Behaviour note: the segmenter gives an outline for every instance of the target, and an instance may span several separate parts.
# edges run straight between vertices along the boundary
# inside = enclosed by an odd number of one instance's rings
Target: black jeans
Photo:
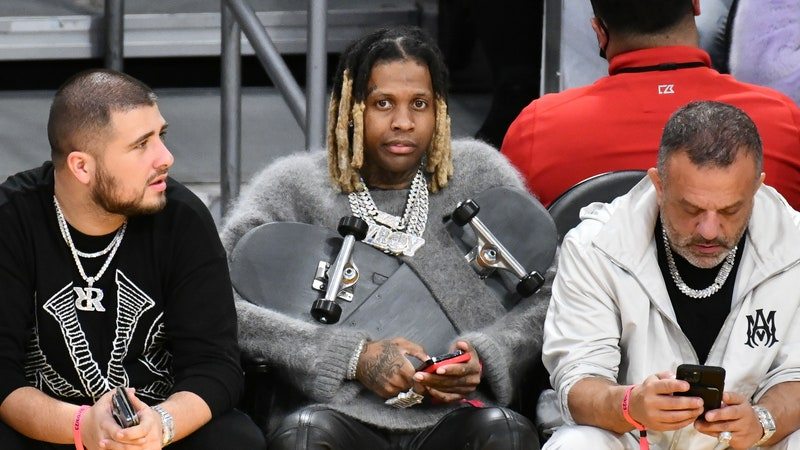
[[[215,418],[189,436],[172,444],[168,448],[174,450],[218,450],[222,449],[251,450],[263,450],[266,445],[261,430],[245,415],[238,411],[234,410]],[[75,450],[74,444],[64,445],[51,444],[33,440],[25,437],[0,421],[0,448],[5,450]]]
[[[423,431],[412,433],[394,433],[371,426],[324,407],[307,407],[288,416],[271,437],[268,448],[272,450],[304,450],[308,449],[347,450],[353,449],[388,450],[434,450],[457,449],[484,450],[536,450],[540,448],[534,428],[528,419],[508,409],[499,407],[478,408],[470,407],[459,408],[442,418],[437,424]]]

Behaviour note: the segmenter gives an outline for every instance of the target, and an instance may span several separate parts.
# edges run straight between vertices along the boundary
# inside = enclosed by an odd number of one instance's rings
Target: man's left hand
[[[481,367],[476,350],[468,343],[464,341],[458,341],[454,347],[470,354],[470,360],[464,363],[458,363],[448,364],[438,368],[435,373],[431,374],[423,372],[418,372],[414,375],[414,379],[424,386],[429,394],[435,399],[442,402],[448,402],[459,401],[469,394],[475,391],[481,380]]]
[[[695,422],[695,428],[702,433],[715,437],[724,431],[729,431],[732,435],[729,446],[734,449],[747,449],[763,437],[763,429],[756,415],[748,401],[740,394],[732,392],[725,392],[723,396],[724,407],[706,412],[704,419],[702,417]]]

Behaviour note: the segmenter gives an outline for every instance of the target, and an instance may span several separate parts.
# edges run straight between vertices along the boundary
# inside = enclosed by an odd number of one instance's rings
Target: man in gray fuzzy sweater
[[[314,324],[250,303],[237,295],[240,346],[247,357],[267,361],[271,370],[297,390],[304,400],[298,411],[271,411],[269,448],[410,448],[539,449],[535,433],[528,419],[499,405],[509,404],[521,377],[540,352],[547,291],[521,301],[509,311],[466,262],[442,220],[459,202],[492,187],[503,186],[525,192],[520,176],[496,150],[476,140],[451,140],[445,100],[446,71],[439,52],[428,36],[413,27],[377,31],[352,44],[342,56],[332,95],[327,152],[302,153],[281,159],[254,177],[227,219],[221,236],[229,255],[244,233],[257,226],[274,221],[299,222],[334,228],[342,216],[360,213],[353,205],[365,200],[382,213],[396,216],[402,225],[381,222],[379,216],[362,214],[371,227],[384,227],[425,240],[417,252],[396,255],[421,278],[461,336],[452,345],[472,355],[470,362],[450,365],[434,374],[416,372],[406,354],[422,359],[428,356],[424,348],[404,338],[380,339],[354,327]],[[411,389],[435,400],[403,409],[386,406],[385,400]]]

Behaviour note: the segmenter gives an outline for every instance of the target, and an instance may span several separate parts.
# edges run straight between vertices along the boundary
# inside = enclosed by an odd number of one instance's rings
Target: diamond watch
[[[753,445],[755,447],[759,447],[768,441],[776,431],[776,427],[774,419],[770,412],[764,407],[757,405],[753,405],[752,407],[763,429],[763,435],[760,440]]]
[[[159,405],[155,405],[150,408],[159,414],[161,418],[162,426],[162,448],[165,447],[171,443],[174,437],[174,422],[171,414]]]

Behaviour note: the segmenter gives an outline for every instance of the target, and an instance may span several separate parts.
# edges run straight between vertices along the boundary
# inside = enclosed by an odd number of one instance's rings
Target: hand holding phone
[[[425,361],[419,366],[416,369],[417,372],[435,373],[438,368],[445,365],[468,362],[471,358],[470,353],[464,352],[461,350],[456,350],[453,352],[433,357]]]
[[[125,390],[123,387],[117,387],[112,397],[112,414],[118,424],[123,428],[128,428],[139,424],[139,420],[138,416],[134,410]]]
[[[704,403],[704,410],[703,414],[710,410],[721,408],[722,398],[724,390],[725,369],[721,367],[700,365],[682,364],[677,369],[676,378],[686,381],[690,384],[690,389],[685,392],[675,392],[674,395],[696,397],[702,398]]]

